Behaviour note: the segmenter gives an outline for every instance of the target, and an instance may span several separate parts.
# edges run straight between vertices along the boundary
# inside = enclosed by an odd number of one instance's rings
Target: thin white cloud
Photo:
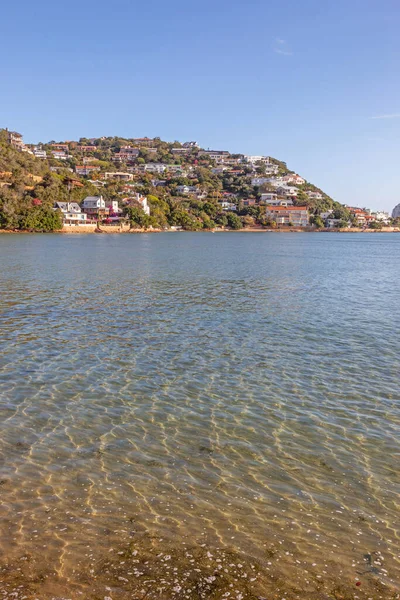
[[[400,118],[400,113],[396,113],[392,114],[386,114],[369,117],[372,119],[391,119]]]
[[[291,50],[290,50],[286,41],[286,40],[280,38],[276,38],[274,44],[273,51],[278,54],[289,56],[293,54]]]

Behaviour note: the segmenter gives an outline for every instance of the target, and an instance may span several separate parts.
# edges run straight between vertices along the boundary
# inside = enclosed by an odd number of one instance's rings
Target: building
[[[194,195],[199,199],[207,197],[207,193],[196,186],[180,185],[178,186],[177,186],[176,190],[178,194],[187,195]]]
[[[97,146],[93,145],[81,145],[83,146],[79,146],[75,149],[78,151],[80,151],[84,153],[89,152],[93,152],[97,150]]]
[[[356,221],[358,225],[366,225],[369,221],[373,220],[373,216],[372,218],[365,210],[358,208],[347,207],[351,215]]]
[[[372,215],[376,221],[378,221],[384,223],[388,223],[390,218],[390,217],[389,213],[382,211],[378,211],[373,213],[372,214]]]
[[[309,191],[306,191],[307,196],[311,199],[320,200],[322,200],[324,196],[319,192],[313,191],[307,190]]]
[[[294,226],[303,227],[309,225],[309,218],[308,211],[306,206],[277,206],[267,205],[266,210],[266,215],[278,224],[283,225],[287,225],[291,224]]]
[[[276,188],[277,193],[280,195],[292,197],[297,197],[299,191],[297,187],[291,186],[286,184],[282,184]]]
[[[247,198],[242,201],[243,205],[244,206],[248,207],[250,206],[254,206],[258,203],[256,199],[254,198]]]
[[[133,179],[133,175],[131,173],[121,172],[106,172],[103,177],[107,180],[112,179],[110,180],[125,181],[130,181]]]
[[[138,148],[127,146],[123,146],[125,147],[121,147],[119,153],[116,154],[113,158],[114,160],[128,163],[133,161],[138,157],[140,153],[140,149]]]
[[[35,146],[33,149],[33,153],[36,158],[45,159],[47,158],[47,152],[40,147]]]
[[[105,203],[105,207],[108,211],[108,215],[111,217],[121,217],[123,212],[121,208],[119,206],[118,200],[106,200]]]
[[[23,141],[23,139],[22,134],[19,133],[15,131],[8,131],[8,129],[6,129],[7,135],[7,140],[10,145],[19,151],[23,152],[27,152],[31,154],[33,154],[33,152],[27,147]]]
[[[181,148],[173,148],[171,149],[171,153],[175,155],[187,155],[189,152],[190,154],[191,148],[189,147],[185,147]]]
[[[282,177],[283,182],[288,183],[286,184],[294,183],[298,185],[301,185],[305,183],[305,179],[304,179],[300,176],[298,174],[292,173],[294,174],[289,174]]]
[[[167,184],[166,180],[154,179],[152,181],[151,179],[151,184],[155,187],[165,187]]]
[[[87,223],[87,214],[84,213],[76,202],[55,202],[53,209],[61,211],[63,224],[74,225],[83,225]]]
[[[237,211],[237,207],[236,204],[230,202],[223,200],[225,201],[220,202],[220,204],[221,208],[225,211]]]
[[[400,218],[400,204],[397,204],[394,208],[392,212],[392,218],[395,219],[396,219]]]
[[[128,197],[123,199],[123,203],[127,206],[134,206],[135,204],[139,204],[143,211],[149,216],[150,214],[150,207],[148,204],[147,197],[143,196],[138,193],[136,193]]]
[[[92,218],[101,218],[105,216],[108,212],[106,208],[105,201],[102,196],[87,196],[84,200],[82,204],[82,211]]]
[[[84,165],[80,166],[76,166],[75,168],[75,172],[80,175],[83,176],[87,176],[91,174],[92,172],[97,170],[97,167],[88,165]]]
[[[337,228],[342,221],[341,219],[332,218],[329,218],[325,219],[325,226],[328,228]]]
[[[278,197],[278,194],[274,192],[269,192],[265,193],[262,193],[260,197],[260,201],[265,202],[268,204],[273,205],[278,205],[277,201]]]
[[[272,206],[290,206],[294,204],[291,198],[287,198],[283,196],[279,196],[277,193],[269,192],[261,194],[260,201]]]
[[[212,159],[222,161],[226,158],[230,156],[230,154],[228,151],[210,150],[203,150],[198,153],[199,156],[207,156]]]
[[[68,151],[66,153],[64,150],[60,150],[56,149],[54,150],[51,151],[51,152],[54,158],[58,160],[66,160],[69,158]]]

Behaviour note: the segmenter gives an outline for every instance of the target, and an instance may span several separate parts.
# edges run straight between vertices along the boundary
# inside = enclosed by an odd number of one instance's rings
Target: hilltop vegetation
[[[268,180],[271,169],[277,178],[294,175],[284,162],[271,158],[266,161],[247,162],[244,156],[227,153],[222,162],[194,144],[184,145],[178,142],[169,143],[157,138],[149,140],[112,137],[93,139],[82,138],[77,142],[52,142],[40,144],[40,150],[46,153],[46,158],[36,158],[32,153],[32,147],[27,147],[25,151],[12,147],[7,140],[7,131],[0,129],[0,227],[10,229],[27,229],[47,231],[62,228],[61,216],[52,209],[56,201],[74,201],[80,203],[86,196],[100,194],[107,200],[117,200],[136,195],[146,196],[152,213],[149,217],[134,202],[125,210],[133,225],[144,227],[160,227],[179,226],[185,229],[196,230],[225,226],[238,229],[244,226],[275,226],[265,215],[266,202],[262,200],[262,193],[277,191]],[[346,219],[345,209],[317,187],[307,182],[299,184],[293,183],[289,185],[298,192],[289,199],[296,205],[307,206],[313,222],[318,225],[320,212],[332,209]],[[118,181],[112,177],[115,172],[130,173],[130,181]],[[306,194],[311,191],[318,192],[318,198],[311,198]],[[265,181],[256,185],[253,179],[262,177]],[[85,177],[80,175],[82,168],[88,171]]]

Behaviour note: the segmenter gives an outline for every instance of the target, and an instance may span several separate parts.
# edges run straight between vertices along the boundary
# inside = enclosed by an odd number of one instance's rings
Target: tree
[[[310,224],[314,225],[318,228],[323,228],[324,226],[324,222],[322,218],[318,215],[314,215],[310,217]]]
[[[227,217],[228,225],[231,229],[233,229],[237,230],[242,228],[242,224],[241,220],[239,216],[233,213],[227,213]]]

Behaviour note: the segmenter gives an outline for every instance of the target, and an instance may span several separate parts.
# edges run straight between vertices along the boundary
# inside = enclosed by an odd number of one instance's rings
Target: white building
[[[62,216],[63,224],[76,225],[83,225],[87,223],[87,215],[81,211],[79,204],[72,202],[55,202],[54,206],[54,210],[58,210],[62,212]]]
[[[265,194],[261,194],[261,199],[260,197],[261,202],[266,202],[268,205],[273,206],[291,206],[293,205],[293,201],[289,198],[284,197],[280,197],[277,193],[263,193]]]
[[[221,208],[225,211],[237,211],[237,207],[236,204],[226,201],[222,201],[221,203],[220,201]]]
[[[278,194],[286,196],[297,197],[299,191],[296,187],[284,184],[283,184],[278,187],[277,188],[277,192]]]
[[[33,153],[36,158],[46,159],[47,157],[47,152],[41,148],[39,147],[34,147],[33,149]]]
[[[306,191],[307,196],[311,199],[320,200],[324,199],[323,198],[323,195],[319,192],[312,191],[308,190],[310,191]]]
[[[372,213],[373,218],[374,217],[376,221],[379,221],[384,223],[388,223],[390,218],[390,217],[389,213],[383,211],[379,211]]]
[[[300,185],[304,184],[306,180],[297,174],[290,174],[282,177],[283,181],[288,184],[293,183]]]
[[[121,172],[106,172],[104,175],[105,180],[112,179],[119,181],[130,181],[133,179],[133,175],[131,173]]]
[[[102,196],[89,196],[84,199],[82,205],[82,209],[87,215],[95,218],[100,215],[104,215],[106,211],[105,201]]]

